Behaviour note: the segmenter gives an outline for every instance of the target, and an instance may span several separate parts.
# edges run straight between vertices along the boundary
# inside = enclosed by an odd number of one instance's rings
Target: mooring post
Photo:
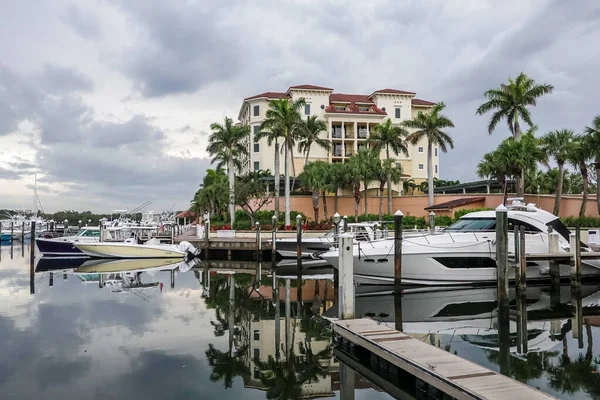
[[[528,351],[528,338],[527,315],[527,301],[526,297],[525,292],[518,292],[516,296],[517,327],[517,352],[520,354],[526,355]]]
[[[525,242],[526,237],[525,232],[525,226],[520,224],[519,229],[519,246],[520,250],[519,255],[519,271],[516,272],[519,274],[519,291],[525,294],[526,288],[526,267],[527,269]]]
[[[11,221],[10,225],[11,241],[11,246],[14,240],[14,221]],[[22,233],[22,236],[21,239],[23,243],[24,239],[25,231],[24,230],[20,233]]]
[[[499,304],[508,307],[508,291],[509,287],[508,274],[508,227],[507,208],[501,204],[496,209],[496,253],[497,275],[497,295]]]
[[[356,372],[350,367],[343,363],[340,363],[339,367],[340,397],[341,400],[355,400],[356,378]]]
[[[550,260],[549,265],[550,269],[551,289],[551,293],[556,290],[560,299],[559,290],[560,291],[560,263],[554,260]],[[557,232],[550,232],[549,237],[548,246],[550,254],[559,253],[559,236]],[[559,298],[558,304],[560,302]]]
[[[100,222],[99,225],[99,242],[104,242],[104,228],[102,222]]]
[[[175,244],[175,231],[176,227],[173,223],[171,226],[170,224],[171,236],[171,244]]]
[[[173,289],[174,289],[175,285],[175,270],[173,269],[171,269],[170,274],[170,288]]]
[[[576,234],[570,234],[570,251],[572,254],[572,258],[570,264],[570,270],[571,286],[572,290],[580,290],[581,280],[581,257],[580,236],[579,238],[580,232],[579,227],[576,227]]]
[[[21,231],[24,233],[26,228],[26,224],[23,220],[22,225]]]
[[[434,233],[436,225],[435,220],[435,216],[436,216],[434,211],[431,211],[429,214],[429,221],[430,231]]]
[[[67,236],[68,234],[69,223],[68,219],[65,219],[63,223],[63,236]],[[81,223],[79,227],[80,229],[81,227]]]
[[[272,230],[271,235],[272,233],[271,248],[271,256],[272,268],[274,269],[276,262],[276,241],[277,229],[278,221],[277,216],[273,215],[272,218]]]
[[[101,290],[104,286],[104,274],[99,274],[99,279],[98,284],[99,282],[99,287]]]
[[[209,260],[210,248],[209,250],[210,244],[209,240],[210,224],[210,219],[205,220],[205,227],[204,231],[205,239],[204,237],[205,245],[205,260]]]
[[[302,270],[302,219],[302,215],[298,214],[296,217],[297,240],[297,266],[298,270]]]
[[[516,265],[515,272],[515,282],[517,290],[521,289],[520,288],[520,259],[521,261],[520,252],[521,254],[520,247],[520,232],[519,225],[515,225],[513,230],[514,242],[514,249],[515,267]]]
[[[394,291],[397,295],[402,293],[402,285],[401,281],[402,269],[402,247],[403,225],[403,213],[398,209],[394,215]]]
[[[53,287],[54,279],[53,272],[50,272],[49,275],[49,287]]]
[[[582,294],[580,290],[573,290],[571,296],[571,306],[573,314],[574,320],[572,331],[572,336],[574,339],[578,339],[578,348],[581,349],[584,347],[583,336],[583,315]]]
[[[256,244],[256,248],[255,259],[258,263],[260,261],[261,249],[261,238],[260,227],[260,223],[257,221],[255,224]]]
[[[35,233],[36,226],[35,221],[31,221],[31,229],[30,250],[30,264],[34,266],[35,260],[35,245],[36,240]]]
[[[349,232],[348,223],[348,219],[347,215],[344,215],[343,218],[343,228],[344,232]]]
[[[25,247],[23,242],[21,247],[22,253],[22,257],[24,257],[25,251]],[[24,221],[22,223],[22,227],[21,231],[24,232],[25,232],[26,225]],[[31,238],[30,241],[31,243]]]
[[[339,224],[341,219],[340,215],[336,212],[333,217],[334,229],[334,245],[340,242],[338,238],[340,233],[339,227]]]
[[[275,304],[275,353],[276,359],[279,359],[281,343],[281,335],[280,331],[281,329],[280,306],[280,294],[279,281],[277,277],[275,269],[272,269],[272,273],[273,281],[272,285],[273,289],[273,293],[272,297]],[[274,216],[276,221],[277,218]]]
[[[353,319],[355,314],[354,299],[354,292],[353,265],[353,236],[349,233],[344,233],[339,236],[339,281],[338,285],[339,301],[339,314],[341,319]]]
[[[286,357],[288,360],[290,355],[291,341],[291,299],[290,295],[291,289],[291,282],[289,278],[285,278],[285,283],[286,287],[285,288],[285,339]]]

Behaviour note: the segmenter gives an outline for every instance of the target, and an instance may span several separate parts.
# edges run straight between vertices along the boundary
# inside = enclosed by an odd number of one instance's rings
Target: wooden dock
[[[512,379],[471,362],[438,348],[420,341],[394,329],[370,319],[334,320],[333,328],[336,335],[367,350],[390,363],[457,399],[553,399],[553,397]]]

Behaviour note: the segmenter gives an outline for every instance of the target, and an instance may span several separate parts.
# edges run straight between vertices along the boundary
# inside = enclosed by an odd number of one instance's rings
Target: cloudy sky
[[[491,136],[487,136],[487,118],[474,115],[484,91],[523,71],[538,81],[552,83],[556,91],[539,102],[532,116],[542,132],[558,128],[583,129],[600,111],[600,45],[600,3],[594,0],[572,2],[543,0],[470,1],[418,0],[330,1],[308,0],[282,1],[186,1],[148,0],[24,1],[0,0],[0,115],[0,208],[31,208],[34,175],[37,171],[39,196],[46,211],[70,208],[100,211],[133,207],[150,200],[152,209],[186,208],[209,163],[205,149],[209,124],[227,115],[236,118],[243,98],[266,90],[284,90],[292,84],[326,85],[344,93],[366,93],[385,87],[416,91],[419,98],[447,102],[447,113],[455,123],[455,149],[441,158],[441,177],[448,179],[475,180],[474,169],[481,155],[495,147],[507,134],[503,125]]]

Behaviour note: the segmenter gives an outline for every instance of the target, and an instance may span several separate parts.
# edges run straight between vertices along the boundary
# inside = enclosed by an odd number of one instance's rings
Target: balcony
[[[339,127],[337,128],[334,127],[332,131],[332,138],[337,138],[341,139],[343,136],[343,130],[340,128]]]
[[[367,128],[359,128],[358,131],[358,138],[361,139],[366,139],[368,136],[368,132]]]

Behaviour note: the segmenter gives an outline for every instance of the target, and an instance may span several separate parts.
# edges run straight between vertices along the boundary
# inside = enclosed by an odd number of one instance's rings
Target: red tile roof
[[[316,90],[329,91],[333,91],[333,89],[325,87],[313,85],[305,84],[304,85],[300,85],[292,86],[288,89],[288,91],[291,89],[299,89]]]
[[[369,97],[371,97],[376,94],[379,93],[397,94],[414,95],[417,93],[412,92],[394,89],[388,89],[390,88],[386,89],[382,89],[374,91]]]
[[[428,211],[433,210],[451,210],[451,209],[473,203],[485,201],[486,197],[468,197],[466,198],[461,198],[441,203],[436,205],[430,206],[424,209]]]
[[[245,98],[244,101],[249,100],[260,98],[276,99],[280,99],[288,97],[287,96],[287,94],[282,92],[265,92],[260,94]]]
[[[436,104],[436,103],[420,99],[414,98],[411,101],[412,105],[421,106],[432,106]]]
[[[187,218],[192,217],[190,218],[195,218],[196,216],[195,212],[188,210],[189,211],[184,211],[177,214],[175,218]]]
[[[358,114],[368,114],[387,115],[386,112],[375,106],[374,102],[366,95],[345,94],[337,93],[332,93],[329,97],[330,105],[325,108],[326,113],[335,113]],[[341,111],[335,109],[335,105],[332,103],[348,103],[347,110]],[[360,111],[358,106],[370,106],[371,111]]]

